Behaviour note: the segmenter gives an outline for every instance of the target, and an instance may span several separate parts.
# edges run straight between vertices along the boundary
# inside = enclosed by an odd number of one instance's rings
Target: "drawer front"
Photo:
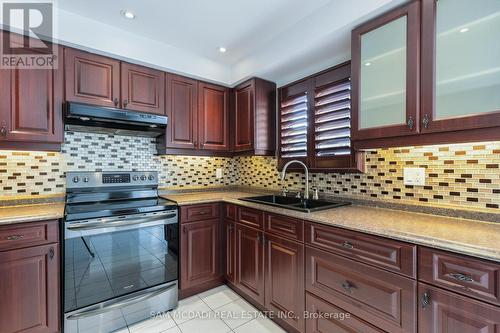
[[[270,214],[265,214],[265,231],[271,234],[279,236],[287,237],[299,241],[303,241],[303,232],[304,224],[302,220],[300,220],[280,215]]]
[[[8,250],[45,244],[58,242],[58,220],[52,220],[54,221],[32,222],[3,226],[0,229],[0,251]]]
[[[306,293],[306,306],[307,314],[310,316],[306,322],[306,333],[356,333],[360,332],[367,333],[383,333],[385,332],[359,319],[347,312],[311,294]]]
[[[338,254],[344,255],[348,257],[411,277],[416,278],[416,246],[414,245],[360,233],[312,223],[308,223],[306,227],[306,243]]]
[[[228,219],[235,221],[236,219],[236,214],[237,208],[235,205],[229,204],[225,204],[225,218]]]
[[[416,332],[416,282],[407,278],[382,270],[317,249],[306,247],[306,290],[388,332]]]
[[[238,210],[238,222],[245,225],[255,228],[262,229],[263,227],[263,212],[254,209],[243,207],[239,207]]]
[[[205,204],[185,206],[181,206],[181,223],[205,220],[217,218],[219,215],[219,203],[214,203],[212,204]]]
[[[482,260],[422,247],[419,247],[419,280],[451,290],[460,293],[500,305],[500,265]]]

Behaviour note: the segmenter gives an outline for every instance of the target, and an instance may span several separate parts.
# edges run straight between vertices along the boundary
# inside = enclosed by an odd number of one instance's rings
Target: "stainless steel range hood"
[[[114,108],[97,106],[79,103],[67,102],[65,110],[65,129],[70,131],[87,132],[108,133],[120,135],[126,135],[150,137],[159,137],[165,135],[168,118],[167,116],[158,115]]]

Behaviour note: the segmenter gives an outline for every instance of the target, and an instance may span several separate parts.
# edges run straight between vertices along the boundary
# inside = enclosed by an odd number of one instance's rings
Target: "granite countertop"
[[[27,205],[21,205],[0,207],[0,225],[9,224],[40,221],[63,218],[64,214],[64,202],[58,202],[56,203],[33,204]]]
[[[280,214],[323,224],[390,238],[458,253],[500,262],[500,223],[488,222],[404,211],[373,207],[362,205],[351,205],[317,212],[307,213],[239,200],[237,199],[256,195],[256,193],[236,191],[221,191],[219,192],[201,192],[170,194],[164,194],[163,197],[175,201],[180,205],[198,204],[221,201]]]

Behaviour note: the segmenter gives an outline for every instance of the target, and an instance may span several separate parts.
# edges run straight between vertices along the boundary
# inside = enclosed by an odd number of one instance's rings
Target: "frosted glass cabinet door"
[[[423,85],[422,132],[446,131],[496,126],[500,125],[500,0],[483,0],[479,1],[461,0],[426,0],[423,4],[424,15],[423,34]],[[433,24],[425,25],[434,18]]]
[[[416,134],[418,115],[417,109],[418,81],[419,6],[417,2],[412,2],[373,20],[353,30],[352,39],[353,85],[353,130],[355,139],[362,139],[412,134]]]

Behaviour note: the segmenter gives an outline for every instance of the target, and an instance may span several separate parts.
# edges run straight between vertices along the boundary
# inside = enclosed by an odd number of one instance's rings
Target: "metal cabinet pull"
[[[429,128],[430,122],[430,118],[428,114],[424,114],[422,122],[423,126],[425,129]]]
[[[5,126],[1,126],[3,127],[0,129],[0,136],[5,137],[7,136],[7,130]]]
[[[342,283],[342,286],[345,291],[349,293],[352,293],[353,291],[353,289],[355,289],[354,285],[350,282],[346,280],[346,281]]]
[[[113,102],[115,107],[117,107],[119,102],[118,98],[114,98]]]
[[[412,116],[411,115],[408,119],[407,124],[410,130],[413,130],[414,126],[414,120]]]
[[[424,309],[425,310],[431,302],[430,294],[428,292],[424,292],[423,296],[422,294],[421,303],[422,309]]]
[[[345,248],[349,249],[353,249],[354,247],[355,246],[351,243],[347,241],[344,241],[342,245]]]
[[[12,236],[9,236],[8,235],[7,240],[12,241],[20,240],[24,238],[24,236],[22,235],[10,235]]]
[[[123,102],[123,107],[126,108],[129,103],[129,102],[126,98]]]
[[[52,260],[54,258],[55,252],[54,248],[52,246],[49,250],[49,258]]]
[[[471,276],[460,273],[450,273],[447,275],[454,279],[459,281],[466,282],[474,282],[474,280]]]

